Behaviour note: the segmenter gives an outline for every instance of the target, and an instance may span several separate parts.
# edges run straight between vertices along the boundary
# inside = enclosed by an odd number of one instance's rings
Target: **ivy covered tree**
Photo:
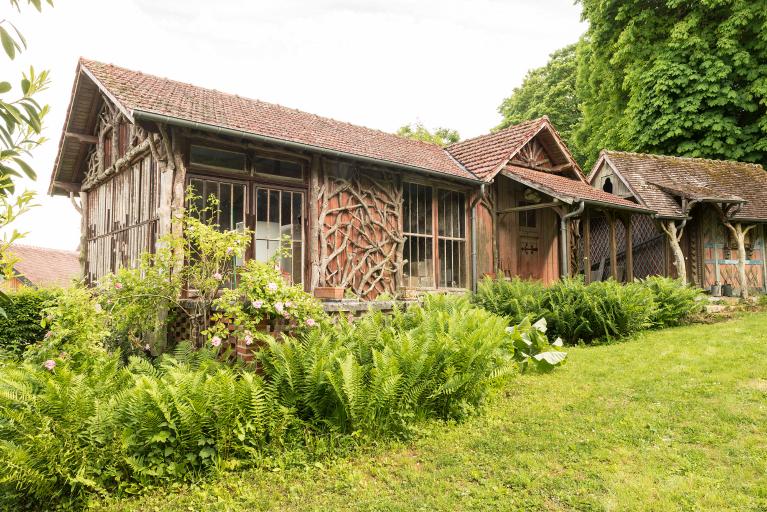
[[[603,147],[684,156],[730,159],[767,164],[767,5],[762,1],[722,0],[580,0],[589,28],[578,48],[577,92],[582,102],[583,120],[576,132],[576,146],[586,153],[590,165]]]
[[[409,124],[401,126],[396,133],[398,136],[444,146],[460,141],[460,135],[456,130],[442,127],[438,127],[432,132],[427,129],[420,121],[415,123]]]
[[[495,129],[499,130],[518,123],[548,115],[554,125],[578,161],[582,163],[583,159],[574,141],[574,132],[581,120],[580,102],[576,92],[576,43],[553,52],[546,65],[529,71],[521,85],[513,90],[511,95],[502,102],[498,109],[504,120]]]

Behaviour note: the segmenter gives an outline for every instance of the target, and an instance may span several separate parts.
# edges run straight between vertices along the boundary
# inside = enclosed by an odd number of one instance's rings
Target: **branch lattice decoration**
[[[320,206],[319,225],[319,276],[320,286],[336,286],[350,289],[361,298],[373,298],[382,293],[395,294],[403,267],[403,251],[405,238],[401,229],[402,205],[402,191],[397,175],[384,171],[362,170],[353,166],[341,165],[336,172],[327,172],[319,190],[318,201]]]

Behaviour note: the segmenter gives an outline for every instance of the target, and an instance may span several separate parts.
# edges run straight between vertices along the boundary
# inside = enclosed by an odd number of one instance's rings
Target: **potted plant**
[[[319,287],[319,286],[314,288],[314,296],[319,299],[324,300],[342,300],[344,297],[345,288],[337,286],[325,286]]]

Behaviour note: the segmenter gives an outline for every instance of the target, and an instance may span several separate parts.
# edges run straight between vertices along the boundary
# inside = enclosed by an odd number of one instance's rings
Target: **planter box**
[[[319,299],[326,300],[342,300],[344,297],[345,288],[341,287],[316,287],[314,290],[314,296]]]

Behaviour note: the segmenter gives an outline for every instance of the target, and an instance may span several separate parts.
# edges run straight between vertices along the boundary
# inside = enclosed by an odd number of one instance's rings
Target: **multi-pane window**
[[[191,183],[195,196],[195,206],[198,211],[203,211],[210,203],[210,198],[214,197],[218,204],[216,212],[204,211],[203,219],[208,221],[208,217],[212,212],[216,217],[211,220],[223,231],[235,229],[245,224],[246,202],[246,188],[245,184],[220,180],[193,178]]]
[[[433,187],[410,183],[405,183],[403,193],[403,231],[406,238],[403,253],[405,263],[403,270],[405,286],[410,287],[434,287],[433,215]]]
[[[303,193],[285,190],[257,187],[255,191],[255,201],[256,221],[254,231],[254,258],[259,261],[267,261],[279,251],[281,243],[285,240],[290,245],[286,255],[281,256],[279,260],[282,271],[291,275],[293,283],[301,283],[303,279]]]
[[[537,214],[536,210],[533,209],[529,210],[523,210],[518,213],[519,223],[519,227],[522,228],[535,229],[537,226]],[[517,204],[520,206],[525,206],[532,205],[533,203],[521,201]]]
[[[403,253],[405,263],[403,270],[405,287],[434,287],[436,282],[441,288],[466,287],[466,238],[465,197],[463,193],[449,190],[437,189],[427,185],[405,183],[403,193],[403,231],[406,238]]]
[[[438,217],[437,221],[438,229],[439,277],[440,287],[452,288],[465,286],[466,274],[466,255],[465,198],[463,193],[438,189]]]

